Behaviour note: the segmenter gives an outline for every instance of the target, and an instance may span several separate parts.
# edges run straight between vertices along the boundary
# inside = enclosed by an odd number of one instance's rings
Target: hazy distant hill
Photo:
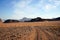
[[[17,22],[21,22],[19,20],[7,19],[9,20],[5,20],[4,23],[8,23]]]
[[[32,18],[28,18],[24,17],[25,18],[20,19],[21,22],[30,21],[31,19]]]
[[[35,22],[42,21],[42,18],[38,17],[30,20],[31,22]]]
[[[36,17],[38,18],[34,18],[26,22],[34,22],[45,21],[60,21],[60,17],[55,18],[51,19],[43,19],[40,17]]]
[[[47,21],[60,21],[60,17],[55,18],[51,19],[42,19],[41,17],[33,18],[27,18],[25,17],[19,20],[8,19],[4,21],[4,23],[8,23],[15,22],[36,22]],[[2,21],[1,18],[0,21]]]

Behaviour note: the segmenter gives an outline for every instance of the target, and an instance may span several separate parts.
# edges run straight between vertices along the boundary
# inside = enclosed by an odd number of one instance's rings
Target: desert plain
[[[25,22],[11,23],[4,23],[0,22],[0,40],[60,40],[60,21],[46,21],[42,22]]]

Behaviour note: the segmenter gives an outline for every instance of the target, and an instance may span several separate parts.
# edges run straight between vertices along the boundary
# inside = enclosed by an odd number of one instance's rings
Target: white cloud
[[[52,10],[52,9],[57,7],[54,5],[48,4],[44,6],[45,12],[47,10],[48,11]]]
[[[60,1],[55,1],[55,5],[58,6],[60,5]]]
[[[58,8],[56,7],[60,5],[60,1],[53,0],[49,0],[49,2],[53,2],[55,4],[49,4],[48,2],[48,5],[45,1],[47,0],[39,0],[39,2],[38,3],[34,5],[28,5],[32,3],[31,2],[34,0],[21,0],[17,2],[14,2],[14,8],[13,6],[14,10],[13,12],[14,14],[13,13],[12,18],[16,18],[19,19],[23,17],[35,17],[40,15],[41,17],[40,13],[41,14],[40,12],[42,8],[44,11],[49,11],[55,8]]]
[[[24,0],[22,1],[16,2],[14,6],[14,13],[13,11],[14,15],[12,15],[12,18],[17,18],[18,19],[24,17],[28,17],[29,15],[29,17],[36,14],[37,13],[39,12],[35,10],[37,10],[37,8],[35,8],[29,5],[30,2],[31,4],[32,0]]]
[[[47,10],[51,8],[51,5],[46,5],[45,7]]]
[[[60,0],[49,0],[49,1],[54,3],[54,5],[59,6],[60,4]]]

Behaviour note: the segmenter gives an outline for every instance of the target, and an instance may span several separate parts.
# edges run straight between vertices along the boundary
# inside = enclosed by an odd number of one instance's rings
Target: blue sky
[[[33,18],[38,17],[47,18],[51,18],[60,17],[60,0],[0,0],[0,18],[7,19],[20,19],[24,17]]]

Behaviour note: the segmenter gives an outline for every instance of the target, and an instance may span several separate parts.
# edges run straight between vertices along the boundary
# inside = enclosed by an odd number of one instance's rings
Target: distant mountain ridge
[[[5,20],[4,23],[8,23],[17,22],[21,22],[19,20],[7,19],[9,20]]]
[[[25,21],[28,22],[34,22],[45,21],[60,21],[60,17],[55,18],[51,19],[43,19],[39,17],[35,18],[34,18],[29,21]]]
[[[5,20],[4,23],[8,23],[19,22],[36,22],[47,21],[60,21],[60,17],[55,18],[51,19],[44,19],[40,17],[34,18],[27,18],[25,17],[19,20],[11,19],[9,19]],[[2,21],[2,20],[1,19],[1,21]]]
[[[20,19],[21,22],[30,21],[31,19],[32,18],[28,18],[24,17],[25,18]]]

